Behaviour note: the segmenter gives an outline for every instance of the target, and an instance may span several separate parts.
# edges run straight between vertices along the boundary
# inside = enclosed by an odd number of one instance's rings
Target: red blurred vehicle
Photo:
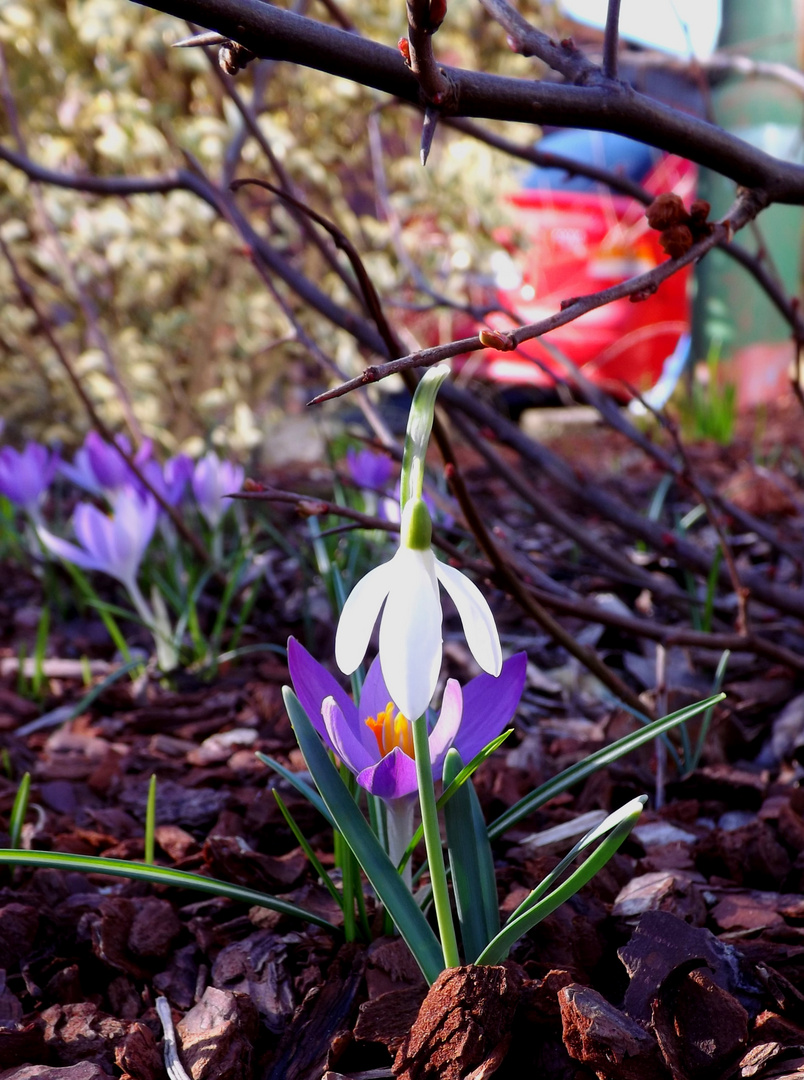
[[[495,266],[499,303],[516,315],[515,321],[499,311],[488,316],[487,326],[502,331],[540,320],[560,310],[562,300],[599,291],[651,269],[668,258],[659,245],[659,234],[648,227],[643,203],[580,176],[569,177],[564,170],[537,168],[526,177],[523,188],[508,199],[516,209],[519,228],[527,235],[528,243],[501,252]],[[654,295],[635,304],[626,298],[601,307],[508,353],[490,349],[459,360],[461,370],[501,385],[538,389],[556,386],[550,372],[572,383],[572,376],[556,356],[567,356],[592,382],[621,399],[630,397],[625,383],[644,391],[658,382],[666,362],[688,343],[691,312],[689,267],[665,281]],[[538,148],[620,172],[638,182],[652,195],[675,190],[688,206],[694,196],[697,170],[691,162],[656,151],[622,136],[599,132],[563,131],[544,136]]]

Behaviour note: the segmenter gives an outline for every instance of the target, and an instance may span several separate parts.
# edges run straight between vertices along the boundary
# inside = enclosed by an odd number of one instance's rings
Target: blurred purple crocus
[[[192,477],[194,469],[193,461],[183,453],[167,460],[162,467],[154,458],[144,463],[142,470],[143,475],[169,506],[176,507],[183,498],[186,488]]]
[[[391,479],[393,464],[388,456],[365,447],[358,451],[353,448],[347,449],[346,458],[347,468],[352,479],[358,487],[378,493],[384,493]]]
[[[82,490],[94,495],[102,495],[103,491],[91,466],[87,449],[85,444],[74,453],[72,462],[60,461],[58,471]]]
[[[215,451],[210,451],[196,463],[192,477],[192,488],[200,511],[212,529],[216,529],[223,515],[229,507],[221,501],[227,496],[241,489],[245,475],[244,467],[219,459]]]
[[[57,455],[36,442],[29,442],[21,452],[7,445],[0,452],[0,492],[12,502],[26,510],[30,514],[36,516],[39,501],[53,479],[59,460]]]
[[[91,431],[86,437],[84,445],[88,463],[100,487],[107,492],[115,492],[126,485],[136,484],[137,480],[126,460],[114,446],[107,442],[95,431]],[[134,463],[141,469],[150,458],[152,453],[152,442],[146,439],[133,456]],[[125,435],[116,435],[115,440],[116,445],[131,457],[131,444]]]
[[[416,792],[417,782],[410,720],[397,711],[391,699],[377,657],[369,669],[358,704],[354,704],[330,673],[292,636],[288,643],[288,664],[295,692],[311,721],[325,743],[356,776],[357,782],[369,792],[386,800],[402,799]],[[440,714],[430,729],[429,742],[434,779],[440,779],[447,751],[454,746],[466,763],[497,736],[512,719],[524,687],[527,654],[521,652],[506,660],[498,677],[483,673],[469,681],[462,690],[457,680],[447,680]]]
[[[80,546],[58,537],[41,526],[37,531],[44,545],[56,555],[84,569],[104,572],[120,581],[134,597],[140,597],[136,579],[142,559],[153,535],[157,517],[157,505],[150,496],[143,497],[131,487],[121,489],[115,501],[113,514],[107,514],[92,504],[80,503],[76,506],[72,519],[74,532]]]

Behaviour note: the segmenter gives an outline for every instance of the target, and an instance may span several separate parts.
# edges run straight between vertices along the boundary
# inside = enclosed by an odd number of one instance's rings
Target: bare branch
[[[766,203],[764,193],[746,192],[734,205],[726,218],[715,226],[712,233],[692,246],[687,254],[677,259],[670,259],[649,271],[596,293],[563,301],[559,312],[538,322],[521,327],[505,335],[507,348],[512,351],[524,342],[540,336],[576,319],[590,311],[619,299],[630,297],[644,298],[655,293],[659,285],[683,267],[698,260],[719,242],[729,238],[733,231],[742,227],[757,214]],[[424,350],[385,364],[369,367],[359,376],[312,399],[311,405],[341,396],[362,385],[376,382],[392,374],[416,367],[426,367],[461,354],[476,351],[487,346],[481,332],[479,336],[463,339]]]
[[[451,92],[450,84],[435,59],[432,41],[434,30],[430,17],[430,0],[407,0],[406,5],[408,24],[408,33],[410,68],[417,79],[428,103],[440,105],[447,100]]]
[[[468,119],[449,117],[443,121],[449,126],[509,155],[531,163],[539,167],[564,170],[569,177],[582,176],[604,185],[613,191],[633,198],[647,206],[656,198],[638,184],[622,174],[540,149],[538,144],[521,145],[479,125]]]
[[[717,171],[745,187],[765,189],[770,202],[804,203],[804,166],[779,160],[714,126],[650,98],[617,81],[606,80],[584,59],[592,83],[585,85],[558,85],[443,67],[450,86],[449,110],[452,115],[501,119],[506,121],[583,127],[617,132],[698,162]],[[238,41],[259,57],[283,60],[320,70],[375,88],[424,107],[419,82],[398,51],[255,0],[151,0],[145,5],[212,28]]]
[[[719,51],[706,58],[696,58],[694,62],[695,67],[704,72],[742,75],[746,78],[766,78],[781,82],[795,90],[799,95],[804,96],[804,74],[788,65],[764,60],[757,60],[741,55],[733,55],[724,51]],[[628,56],[629,65],[638,68],[659,68],[663,70],[679,72],[689,72],[691,67],[690,63],[663,53],[653,52],[634,53]]]
[[[527,57],[534,56],[565,77],[569,82],[580,84],[597,75],[598,70],[568,38],[557,45],[542,31],[533,26],[505,0],[479,0],[488,13],[506,32],[509,44],[515,51]]]

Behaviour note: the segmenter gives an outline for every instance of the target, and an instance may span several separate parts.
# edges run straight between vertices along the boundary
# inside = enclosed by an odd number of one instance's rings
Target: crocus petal
[[[375,753],[371,755],[360,742],[354,729],[354,720],[350,725],[334,698],[328,696],[322,704],[322,717],[329,741],[336,754],[353,773],[357,774],[376,763],[379,752],[375,744]]]
[[[325,736],[326,732],[322,716],[322,706],[325,699],[329,697],[334,699],[346,719],[357,726],[357,710],[348,695],[340,686],[335,679],[295,638],[291,637],[288,641],[288,665],[295,692],[311,722],[321,736]],[[372,734],[372,740],[376,744],[376,740]]]
[[[76,506],[72,519],[74,532],[80,544],[96,561],[99,568],[105,571],[116,562],[112,538],[112,519],[92,504],[80,503]]]
[[[94,495],[102,494],[102,489],[91,467],[86,447],[82,447],[75,453],[72,464],[61,460],[58,464],[58,468],[61,473],[82,489]]]
[[[126,461],[115,446],[107,442],[95,431],[90,431],[85,440],[84,446],[87,452],[89,462],[96,479],[104,489],[111,490],[119,486],[126,481],[130,474],[130,469]],[[127,454],[131,454],[131,446],[129,441],[124,435],[118,435],[115,440],[117,447],[121,448]]]
[[[463,718],[454,744],[465,763],[472,759],[475,755],[502,731],[511,720],[519,703],[525,683],[527,660],[526,653],[520,652],[506,660],[498,677],[482,674],[469,681],[463,688]]]
[[[362,688],[357,712],[358,716],[357,731],[363,745],[375,756],[377,741],[374,732],[366,725],[366,721],[369,717],[376,718],[378,714],[386,709],[389,703],[393,700],[383,677],[380,658],[376,656],[370,666]]]
[[[55,555],[84,569],[91,570],[101,570],[105,569],[94,556],[77,546],[52,534],[42,526],[37,528],[37,533],[45,546]]]
[[[493,675],[499,675],[502,665],[502,655],[498,632],[489,606],[479,589],[466,576],[456,569],[441,562],[435,562],[435,573],[454,603],[459,614],[470,650],[477,662],[483,670]]]
[[[424,713],[434,692],[441,666],[442,648],[441,622],[443,617],[433,568],[435,561],[432,550],[416,550],[402,547],[394,558],[394,577],[382,617],[379,645],[383,674],[393,700],[406,717],[413,720]]]
[[[449,679],[445,687],[440,715],[429,737],[430,758],[434,777],[440,778],[445,756],[454,742],[462,724],[463,700],[460,684],[455,679]]]
[[[399,798],[409,795],[417,790],[416,766],[414,761],[403,752],[400,748],[396,747],[378,763],[365,769],[356,776],[358,784],[374,795],[387,800]]]
[[[373,569],[357,583],[347,599],[338,623],[335,642],[335,657],[339,668],[346,674],[354,672],[363,660],[371,635],[382,605],[386,598],[394,575],[395,558]]]
[[[114,532],[117,554],[121,564],[125,564],[130,572],[135,575],[146,549],[150,543],[154,532],[158,515],[158,505],[150,495],[140,496],[133,488],[125,487],[114,497]]]
[[[40,444],[30,441],[21,452],[11,447],[4,447],[0,452],[0,492],[15,503],[32,513],[52,480],[58,461],[57,455],[53,454]]]

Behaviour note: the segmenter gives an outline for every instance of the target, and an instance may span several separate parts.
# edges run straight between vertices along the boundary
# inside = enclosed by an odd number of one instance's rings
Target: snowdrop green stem
[[[410,498],[422,499],[425,459],[429,440],[433,425],[435,402],[439,388],[449,373],[449,367],[442,364],[427,370],[416,388],[410,410],[406,433],[400,482],[400,509],[403,510]]]
[[[443,954],[445,967],[450,968],[460,966],[460,959],[452,914],[433,783],[426,717],[421,715],[413,724],[413,741],[418,783],[419,801],[434,904]]]

